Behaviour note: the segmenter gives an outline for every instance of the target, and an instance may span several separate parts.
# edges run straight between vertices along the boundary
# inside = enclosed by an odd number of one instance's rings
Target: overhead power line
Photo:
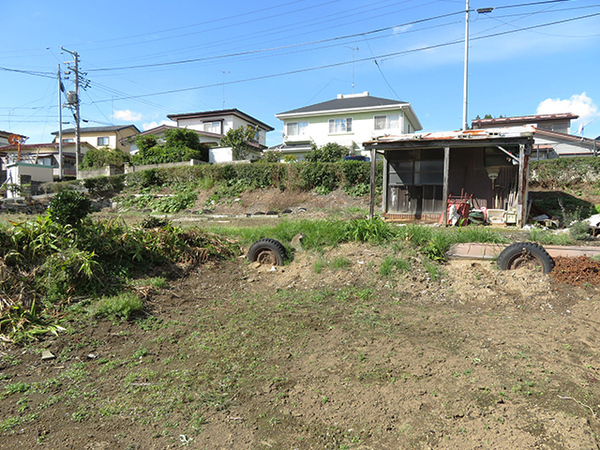
[[[465,43],[462,38],[447,42],[418,48],[358,59],[354,61],[347,61],[306,68],[266,75],[237,80],[228,81],[224,84],[238,84],[289,75],[341,66],[358,62],[371,61],[376,60],[380,62],[384,60],[393,58],[408,54]],[[487,35],[472,38],[472,40],[482,40],[529,30],[551,26],[599,16],[600,12],[582,16],[545,23]],[[193,87],[177,89],[153,93],[122,97],[117,100],[136,99],[190,91],[214,87],[223,85],[223,83],[213,83],[205,85]],[[95,103],[101,103],[110,101],[115,99],[97,100]]]
[[[147,68],[154,67],[169,66],[209,60],[240,56],[292,48],[296,47],[319,44],[329,42],[347,39],[379,33],[401,27],[404,27],[430,21],[465,13],[462,11],[455,12],[418,20],[381,28],[369,31],[319,40],[283,46],[248,51],[208,57],[197,58],[170,62],[139,65],[125,66],[109,68],[103,68],[89,69],[89,72],[94,72],[124,70]],[[563,2],[568,0],[559,0]]]

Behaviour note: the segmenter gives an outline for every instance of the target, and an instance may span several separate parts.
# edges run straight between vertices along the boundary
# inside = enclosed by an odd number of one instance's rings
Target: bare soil
[[[547,275],[529,270],[501,271],[490,261],[456,260],[439,266],[406,249],[399,254],[388,248],[349,244],[317,252],[298,251],[288,265],[276,268],[248,263],[242,256],[236,261],[206,263],[164,289],[138,288],[145,301],[144,312],[129,322],[75,318],[65,323],[66,331],[24,346],[5,344],[0,349],[0,449],[164,449],[184,447],[202,449],[591,449],[600,448],[600,342],[598,267],[592,260],[557,259],[555,271]],[[382,262],[389,255],[401,256],[411,268],[381,274]],[[271,208],[267,205],[242,205],[255,210]],[[52,352],[53,359],[42,359],[42,351]]]

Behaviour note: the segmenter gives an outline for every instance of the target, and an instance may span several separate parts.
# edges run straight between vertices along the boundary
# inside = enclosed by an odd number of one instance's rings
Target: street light
[[[464,73],[463,96],[463,123],[462,130],[464,131],[468,129],[467,109],[468,101],[468,67],[469,45],[469,0],[466,0],[466,4],[465,31],[465,38],[464,61]],[[492,12],[494,8],[489,7],[487,8],[480,8],[475,11],[478,13],[483,14]]]

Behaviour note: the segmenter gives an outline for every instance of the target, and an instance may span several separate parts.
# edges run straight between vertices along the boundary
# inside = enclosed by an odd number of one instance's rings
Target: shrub
[[[47,212],[49,217],[55,222],[64,225],[78,226],[84,218],[88,216],[91,211],[91,201],[82,193],[70,190],[57,193],[50,202]]]
[[[125,179],[123,175],[118,175],[116,176],[104,176],[86,179],[83,181],[83,185],[88,191],[92,195],[101,195],[111,193],[116,193],[122,191],[124,187],[124,181]]]
[[[105,148],[87,150],[80,165],[80,169],[96,169],[103,168],[108,165],[113,165],[119,167],[123,167],[125,163],[129,162],[130,156],[119,150],[105,147]]]
[[[306,161],[311,162],[336,162],[342,160],[343,157],[347,155],[349,151],[348,148],[336,143],[329,143],[321,147],[318,147],[313,144],[310,152],[308,152],[305,156]]]
[[[331,163],[315,162],[316,163],[302,164],[301,174],[304,184],[304,189],[313,189],[319,187],[326,190],[331,191],[335,190],[338,186],[340,181],[339,173],[337,171],[338,166]]]

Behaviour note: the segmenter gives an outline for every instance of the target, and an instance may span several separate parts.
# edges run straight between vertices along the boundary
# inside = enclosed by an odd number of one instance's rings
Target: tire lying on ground
[[[531,242],[518,242],[510,245],[503,250],[498,257],[497,262],[498,266],[503,270],[512,270],[520,268],[527,268],[532,269],[541,268],[544,274],[551,272],[555,264],[553,259],[542,246]]]
[[[250,248],[247,257],[250,262],[258,262],[265,265],[283,265],[286,255],[286,251],[283,245],[278,240],[267,238],[256,241]]]

